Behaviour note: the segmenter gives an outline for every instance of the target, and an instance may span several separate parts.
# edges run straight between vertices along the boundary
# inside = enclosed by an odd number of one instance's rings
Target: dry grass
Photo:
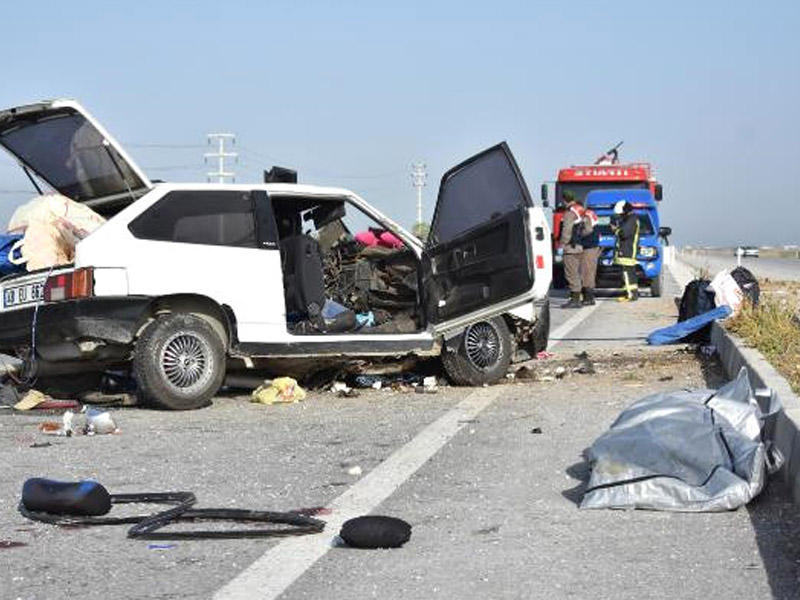
[[[776,282],[765,280],[760,282],[762,293],[760,306],[754,308],[746,305],[739,314],[726,324],[728,329],[745,340],[750,345],[759,350],[769,361],[789,382],[795,392],[800,393],[800,283],[790,282]]]

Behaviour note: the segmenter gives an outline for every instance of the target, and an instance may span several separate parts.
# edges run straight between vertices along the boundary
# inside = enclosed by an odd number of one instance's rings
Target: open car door
[[[34,174],[60,194],[86,204],[101,214],[113,214],[151,189],[151,182],[106,130],[78,103],[72,100],[53,100],[0,111],[0,144],[14,156],[30,177]]]
[[[532,206],[531,197],[517,164],[507,145],[503,142],[480,153],[446,172],[442,178],[430,233],[423,254],[423,299],[428,320],[441,332],[472,320],[494,316],[530,299],[534,280],[528,211]]]

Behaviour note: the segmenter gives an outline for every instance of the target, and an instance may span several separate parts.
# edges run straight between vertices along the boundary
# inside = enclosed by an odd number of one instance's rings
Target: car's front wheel
[[[445,348],[442,357],[442,363],[449,378],[455,385],[477,386],[494,383],[506,375],[512,356],[513,345],[510,332],[503,317],[496,317],[489,320],[477,322],[467,327],[456,348]]]
[[[160,316],[147,326],[136,343],[133,360],[133,373],[137,382],[140,399],[145,403],[171,410],[186,410],[199,408],[208,405],[222,383],[225,375],[225,348],[219,336],[206,321],[193,315],[176,313]]]

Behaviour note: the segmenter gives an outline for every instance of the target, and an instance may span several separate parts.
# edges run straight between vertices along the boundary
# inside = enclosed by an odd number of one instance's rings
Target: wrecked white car
[[[274,169],[266,184],[153,184],[101,125],[76,102],[62,99],[0,111],[0,145],[14,155],[41,193],[41,182],[64,196],[90,207],[109,220],[76,245],[74,264],[6,277],[0,283],[3,301],[0,317],[0,350],[33,358],[39,373],[70,373],[130,364],[142,400],[168,409],[190,409],[208,404],[228,372],[262,367],[288,359],[425,356],[440,356],[448,376],[455,384],[474,385],[494,382],[504,375],[518,345],[533,353],[546,348],[549,327],[550,231],[541,208],[534,207],[523,177],[505,142],[472,156],[443,175],[428,242],[423,243],[350,190],[297,184],[286,170]],[[360,229],[378,240],[375,245],[354,234]]]

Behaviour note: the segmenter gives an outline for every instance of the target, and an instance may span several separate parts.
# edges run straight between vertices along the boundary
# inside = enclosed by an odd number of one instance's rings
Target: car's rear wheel
[[[476,386],[493,383],[505,376],[512,358],[512,341],[509,329],[503,317],[497,317],[492,319],[475,323],[467,327],[461,338],[457,348],[446,348],[442,356],[443,366],[452,383],[459,385]]]
[[[170,314],[159,317],[147,326],[136,343],[133,360],[133,372],[137,382],[140,399],[144,402],[160,408],[172,410],[188,410],[207,406],[221,385],[225,375],[225,350],[222,340],[209,323],[202,319],[188,314]]]

